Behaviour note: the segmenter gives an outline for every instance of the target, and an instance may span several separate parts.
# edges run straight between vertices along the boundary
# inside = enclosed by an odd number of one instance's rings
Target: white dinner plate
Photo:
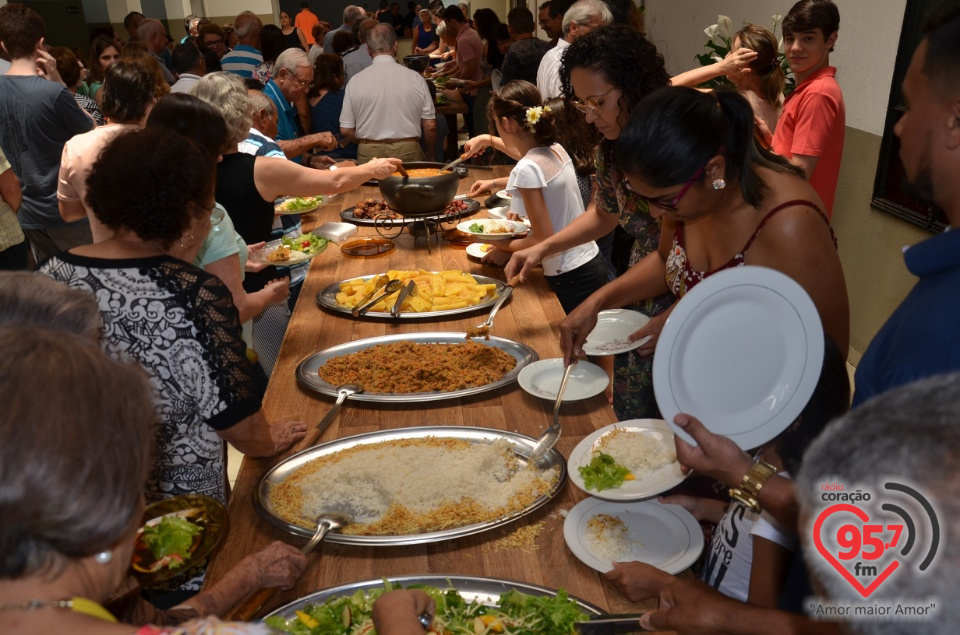
[[[512,195],[510,195],[505,189],[497,192],[496,195],[501,198],[508,200],[512,199]]]
[[[656,470],[642,474],[635,474],[636,480],[626,481],[619,487],[599,491],[588,490],[578,469],[590,463],[594,455],[594,449],[603,437],[616,429],[623,429],[647,437],[651,443],[656,443],[672,452],[675,451],[674,435],[665,421],[657,419],[637,419],[620,422],[603,427],[584,438],[569,454],[568,465],[569,478],[574,485],[590,495],[608,500],[627,501],[638,501],[656,496],[676,486],[685,479],[679,463],[675,461]]]
[[[488,212],[491,216],[502,219],[506,219],[510,211],[510,206],[500,206],[496,207],[490,208],[489,207]]]
[[[300,197],[306,207],[299,209],[286,209],[286,204],[297,199],[297,197],[282,197],[275,200],[274,208],[277,215],[302,214],[311,212],[326,204],[335,195],[318,195],[311,197]]]
[[[538,361],[525,367],[518,376],[518,381],[522,389],[534,396],[555,401],[565,371],[562,358],[553,358]],[[609,383],[609,377],[605,371],[597,365],[581,360],[572,371],[563,395],[563,402],[587,399],[603,392]]]
[[[466,248],[467,255],[480,259],[487,253],[493,250],[493,246],[485,243],[471,243]]]
[[[655,502],[639,502],[629,503],[605,501],[594,498],[588,498],[575,505],[564,521],[564,539],[571,552],[586,565],[603,573],[613,570],[612,561],[593,552],[586,539],[587,524],[591,518],[601,513],[620,518],[628,528],[632,548],[623,555],[621,561],[640,561],[672,574],[676,574],[690,567],[699,556],[704,546],[703,535],[699,524],[687,510],[677,505],[665,505]]]
[[[622,353],[639,348],[651,338],[647,337],[632,342],[627,339],[629,335],[643,327],[651,318],[637,311],[625,309],[612,309],[599,312],[597,320],[597,324],[587,337],[582,348],[587,355],[604,356]]]
[[[821,372],[824,346],[822,326],[815,305],[800,285],[786,275],[768,268],[748,266],[725,270],[711,276],[698,284],[677,303],[660,334],[653,363],[653,383],[657,402],[663,417],[682,439],[692,442],[689,436],[673,424],[674,417],[681,412],[696,417],[713,433],[728,436],[744,449],[755,448],[771,440],[790,425],[801,412],[817,385]]]
[[[471,220],[463,221],[456,226],[458,230],[469,234],[475,237],[493,241],[509,239],[518,234],[522,234],[528,232],[528,228],[523,222],[497,219],[475,219]],[[494,227],[508,227],[510,231],[493,233],[488,230]],[[478,225],[484,230],[480,232],[470,230],[469,228],[474,225]]]

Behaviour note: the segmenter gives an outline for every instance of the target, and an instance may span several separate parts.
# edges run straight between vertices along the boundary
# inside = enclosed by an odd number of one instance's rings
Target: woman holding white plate
[[[680,299],[695,285],[718,271],[749,264],[775,269],[795,280],[813,300],[827,335],[835,341],[845,356],[849,340],[849,307],[843,273],[834,236],[819,197],[802,175],[783,159],[757,147],[753,138],[753,112],[745,98],[729,90],[704,93],[685,87],[668,87],[651,94],[638,105],[621,135],[617,151],[618,164],[626,176],[625,185],[647,202],[653,215],[662,220],[659,249],[647,255],[623,275],[588,298],[561,325],[562,344],[566,357],[579,355],[600,311],[668,293]],[[651,353],[669,312],[665,312],[631,335],[631,339],[653,336],[645,346]]]

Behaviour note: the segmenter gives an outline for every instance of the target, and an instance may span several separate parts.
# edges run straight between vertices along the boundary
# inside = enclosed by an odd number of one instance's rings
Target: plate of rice
[[[564,539],[571,552],[586,565],[602,573],[613,570],[613,562],[643,562],[671,574],[676,574],[690,567],[700,555],[704,545],[703,535],[699,524],[689,511],[677,505],[665,505],[655,502],[618,503],[588,498],[575,505],[564,521]]]
[[[621,422],[604,427],[585,437],[569,455],[568,466],[571,482],[589,495],[609,500],[622,501],[635,501],[651,498],[672,488],[684,480],[685,476],[676,458],[674,436],[664,420],[639,419]],[[600,489],[589,486],[581,468],[589,468],[593,460],[601,454],[612,458],[614,464],[624,476],[620,485]]]

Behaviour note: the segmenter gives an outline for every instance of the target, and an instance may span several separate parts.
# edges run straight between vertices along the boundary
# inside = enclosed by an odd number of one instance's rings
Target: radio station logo
[[[827,506],[817,516],[813,526],[813,543],[821,556],[865,599],[869,597],[906,567],[917,567],[920,572],[926,571],[935,559],[940,544],[941,532],[936,512],[926,497],[912,487],[897,482],[885,482],[881,493],[860,490],[848,491],[839,483],[821,485],[821,498]]]

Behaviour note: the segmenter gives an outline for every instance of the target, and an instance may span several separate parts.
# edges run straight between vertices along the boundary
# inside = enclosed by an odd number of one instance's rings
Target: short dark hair
[[[10,3],[0,8],[0,38],[11,60],[32,58],[38,44],[45,36],[45,24],[40,15],[26,5],[19,3]]]
[[[300,4],[300,8],[303,9],[308,9],[309,7],[309,3],[305,2],[303,2]]]
[[[216,108],[195,96],[183,93],[171,93],[158,101],[147,120],[146,126],[172,130],[195,141],[203,149],[216,159],[225,148],[229,135],[223,116]]]
[[[654,188],[663,188],[689,181],[719,151],[726,159],[725,180],[739,179],[741,193],[745,201],[758,208],[769,188],[757,169],[763,167],[786,173],[802,175],[801,171],[783,158],[759,147],[754,140],[754,113],[748,101],[732,90],[718,90],[711,93],[704,93],[692,88],[671,86],[656,90],[637,104],[617,143],[617,158],[620,168],[626,175],[639,177]]]
[[[540,6],[540,10],[547,9],[549,17],[554,18],[564,15],[566,7],[562,4],[553,0],[548,0]]]
[[[507,23],[510,29],[515,33],[533,33],[535,26],[535,21],[532,12],[525,7],[515,7],[508,12],[507,19]]]
[[[928,43],[928,47],[922,72],[931,80],[938,91],[955,91],[960,85],[960,36],[960,3],[943,1],[926,18],[922,33]]]
[[[825,38],[838,31],[840,19],[839,10],[832,0],[801,0],[792,6],[782,23],[782,31],[785,36],[804,32],[819,29]]]
[[[204,46],[200,46],[199,50],[205,62],[206,70],[207,73],[221,72],[222,68],[221,61],[217,53],[211,48]]]
[[[277,58],[285,49],[285,40],[281,28],[272,24],[267,24],[262,27],[260,35],[260,51],[265,62],[275,62]]]
[[[87,180],[87,203],[99,221],[111,229],[132,231],[142,240],[156,243],[166,250],[183,236],[193,219],[210,213],[206,206],[214,191],[216,159],[209,152],[187,137],[156,128],[121,133],[103,149],[92,167]]]
[[[337,85],[336,78],[344,78],[344,67],[343,60],[340,56],[333,54],[322,54],[317,56],[314,66],[314,80],[310,87],[309,96],[314,97],[318,95],[320,90],[327,90],[333,92],[337,92],[342,86]]]
[[[203,35],[212,33],[224,39],[224,43],[226,46],[226,36],[223,29],[218,24],[211,22],[206,22],[198,28],[198,37],[200,40],[199,44],[203,45]]]
[[[453,20],[463,24],[467,23],[467,20],[462,11],[456,4],[443,9],[442,17],[444,21]]]
[[[132,123],[141,121],[155,96],[155,77],[152,70],[135,61],[119,60],[107,68],[104,80],[102,109],[105,116],[118,123]]]
[[[0,345],[5,354],[0,361],[0,400],[4,405],[0,418],[0,482],[11,484],[0,498],[0,516],[9,520],[0,525],[0,579],[16,579],[39,574],[58,574],[69,559],[85,558],[114,546],[138,519],[156,419],[149,382],[138,364],[110,359],[89,336],[34,327],[10,326],[0,328]],[[54,382],[58,387],[55,392],[48,389]]]
[[[72,88],[76,87],[80,79],[80,67],[76,55],[69,49],[65,47],[51,47],[48,52],[55,59],[58,72],[63,82],[68,88]]]
[[[89,38],[90,41],[99,36],[104,36],[115,40],[119,39],[115,30],[112,25],[96,26],[90,31]]]
[[[527,111],[531,108],[542,106],[542,97],[536,86],[524,80],[514,80],[506,83],[496,92],[491,94],[487,112],[491,131],[496,129],[496,119],[502,117],[511,119],[520,125],[526,131],[532,132],[538,143],[547,146],[551,145],[556,139],[556,128],[555,121],[550,112],[546,111],[542,113],[538,121],[531,130],[527,120]]]
[[[182,74],[198,68],[202,56],[197,46],[191,41],[181,43],[174,47],[171,55],[174,68],[177,74]]]
[[[139,17],[144,18],[145,16],[141,13],[137,11],[131,11],[124,17],[123,24],[126,29],[129,29],[130,25],[134,18]]]
[[[341,55],[350,48],[356,45],[356,40],[353,33],[343,30],[337,30],[334,35],[331,41],[331,46],[335,53]]]

